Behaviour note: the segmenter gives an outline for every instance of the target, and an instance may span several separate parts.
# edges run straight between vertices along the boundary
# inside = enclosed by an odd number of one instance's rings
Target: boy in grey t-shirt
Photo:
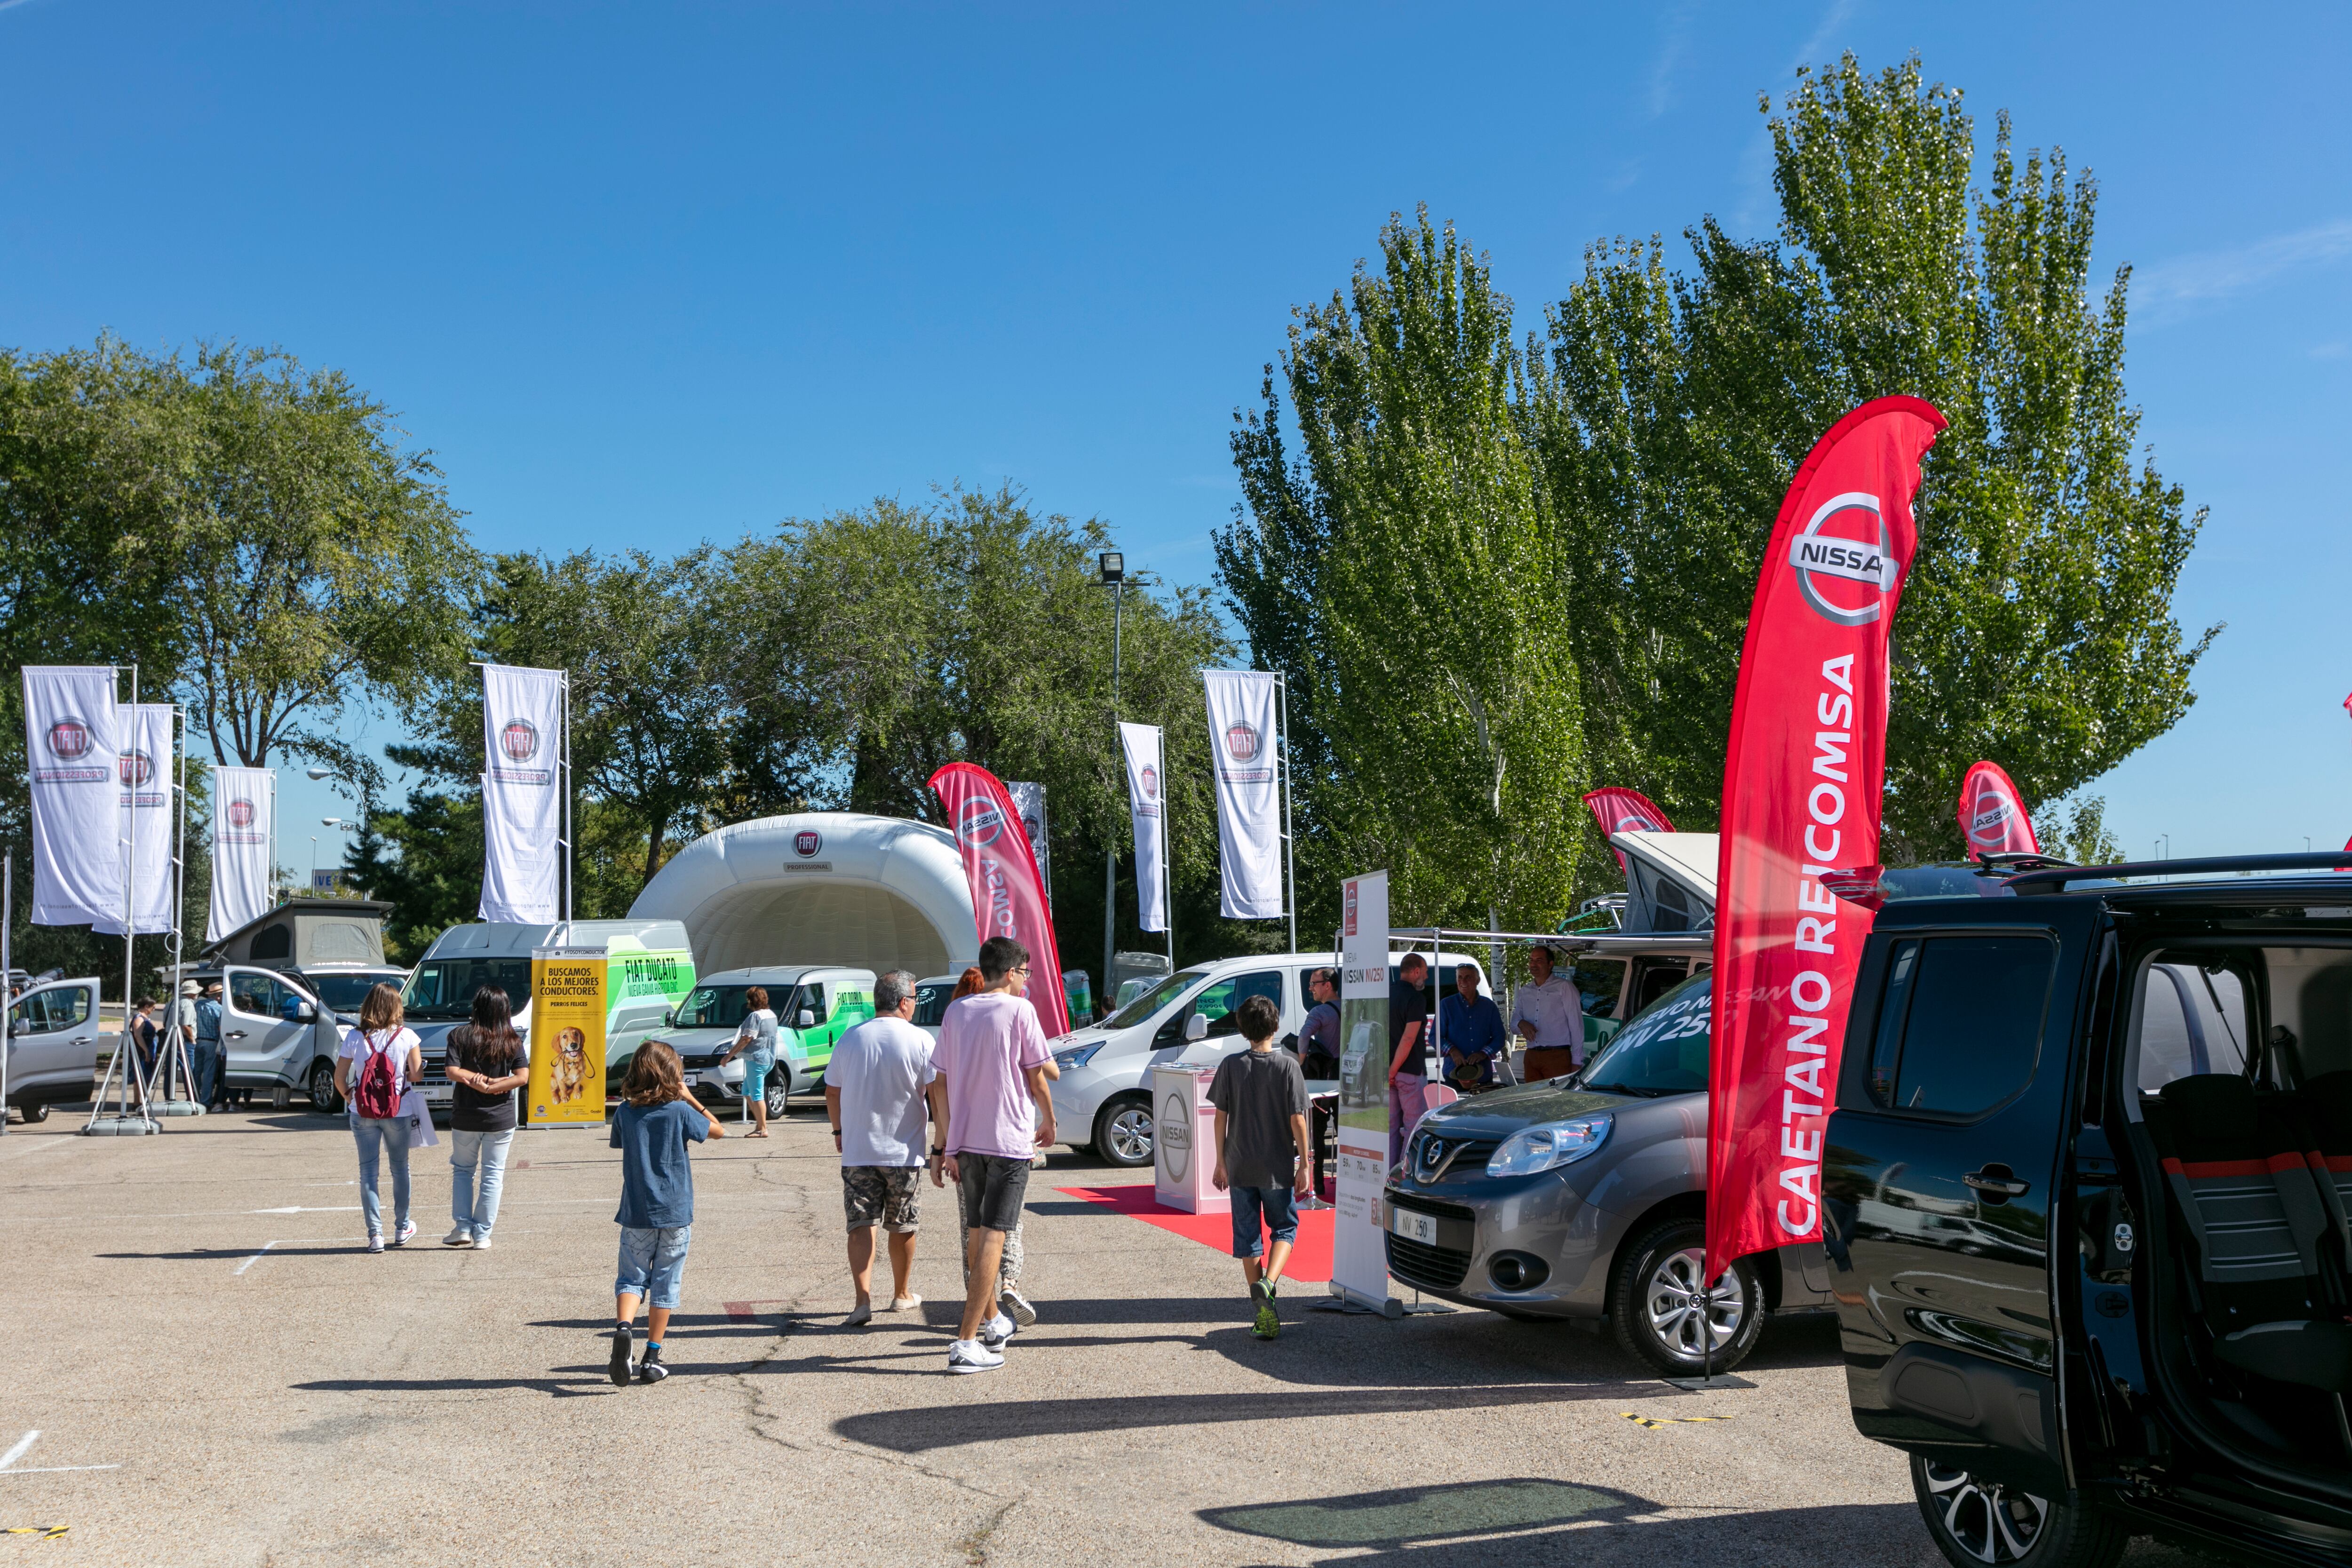
[[[1271,1047],[1280,1015],[1271,999],[1253,995],[1236,1010],[1236,1020],[1251,1048],[1221,1061],[1207,1095],[1215,1109],[1216,1187],[1231,1193],[1234,1254],[1241,1261],[1257,1309],[1253,1331],[1261,1339],[1276,1338],[1281,1331],[1275,1294],[1298,1230],[1294,1193],[1307,1182],[1310,1162],[1305,1081],[1297,1058]],[[1261,1217],[1272,1238],[1261,1266]]]

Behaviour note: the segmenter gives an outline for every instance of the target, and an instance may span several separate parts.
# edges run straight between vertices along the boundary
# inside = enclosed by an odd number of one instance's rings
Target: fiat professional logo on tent
[[[815,830],[805,829],[796,832],[793,840],[793,849],[795,854],[804,858],[814,857],[821,851],[823,844],[821,835]]]
[[[1876,621],[1884,611],[1884,595],[1895,586],[1896,576],[1891,537],[1875,496],[1851,491],[1830,500],[1818,509],[1803,530],[1790,539],[1788,557],[1806,602],[1823,617],[1842,626],[1859,626]]]
[[[257,816],[257,809],[253,802],[247,799],[238,798],[230,800],[226,807],[227,821],[232,827],[242,829],[252,827]]]
[[[53,755],[64,762],[76,762],[86,756],[91,748],[91,737],[88,725],[77,717],[68,716],[53,722],[48,731],[46,742]]]
[[[984,797],[967,799],[959,813],[954,834],[960,842],[973,847],[986,847],[995,844],[1006,826],[1003,812],[993,802]]]
[[[524,719],[516,718],[509,721],[500,731],[500,748],[511,761],[518,763],[527,762],[535,756],[540,746],[540,735],[535,726]]]
[[[152,761],[145,752],[134,750],[124,753],[118,759],[118,773],[120,781],[125,786],[134,788],[144,785],[151,781],[153,772]]]
[[[1225,743],[1228,753],[1236,762],[1246,763],[1255,759],[1261,748],[1261,738],[1258,731],[1247,722],[1237,721],[1229,727],[1225,733]]]

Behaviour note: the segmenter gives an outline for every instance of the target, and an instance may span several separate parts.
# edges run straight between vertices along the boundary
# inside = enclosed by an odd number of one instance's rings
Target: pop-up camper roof
[[[197,963],[247,963],[280,969],[300,969],[336,964],[385,967],[383,924],[394,906],[384,901],[339,899],[293,898],[201,949]]]
[[[1625,855],[1628,868],[1627,900],[1622,929],[1628,932],[1676,932],[1711,930],[1717,896],[1718,835],[1711,833],[1624,831],[1611,835],[1611,844]]]

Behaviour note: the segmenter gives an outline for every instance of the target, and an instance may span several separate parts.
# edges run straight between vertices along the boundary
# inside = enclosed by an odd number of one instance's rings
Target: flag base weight
[[[95,1118],[81,1131],[84,1136],[131,1136],[161,1133],[162,1128],[158,1122],[142,1116],[103,1116]]]
[[[1727,1373],[1705,1376],[1662,1379],[1667,1385],[1687,1392],[1752,1389],[1758,1385],[1746,1379]]]
[[[164,1100],[151,1102],[150,1116],[173,1117],[200,1116],[206,1113],[205,1106],[192,1100]]]

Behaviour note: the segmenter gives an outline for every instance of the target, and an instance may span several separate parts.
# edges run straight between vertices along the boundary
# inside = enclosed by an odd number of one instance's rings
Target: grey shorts
[[[842,1171],[847,1229],[854,1231],[878,1226],[892,1233],[912,1233],[918,1230],[921,1167],[843,1166]]]
[[[1031,1165],[1027,1157],[1016,1160],[992,1155],[968,1152],[957,1155],[963,1216],[968,1226],[1009,1232],[1020,1224]]]

